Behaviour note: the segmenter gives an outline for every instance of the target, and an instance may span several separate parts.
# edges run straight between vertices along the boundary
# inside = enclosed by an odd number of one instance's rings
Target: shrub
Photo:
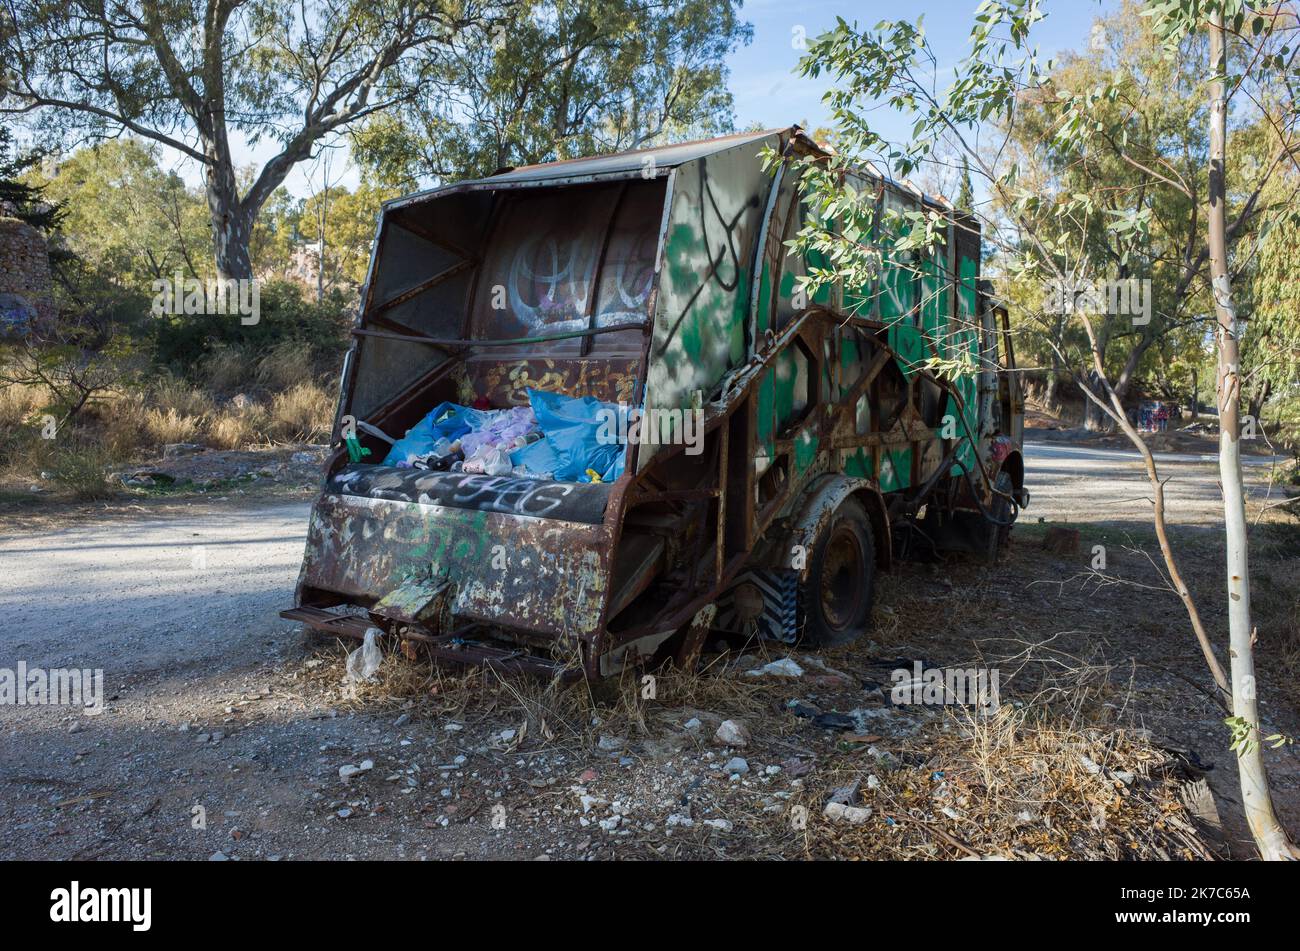
[[[76,499],[86,501],[110,498],[114,493],[106,477],[106,469],[110,461],[105,448],[89,443],[59,445],[53,452],[48,464],[51,477],[55,483],[70,491]]]
[[[334,364],[347,345],[348,331],[353,314],[353,304],[340,294],[332,294],[319,304],[305,298],[302,289],[295,284],[283,281],[267,281],[260,288],[259,319],[256,324],[243,324],[237,315],[167,315],[156,319],[154,334],[154,355],[157,363],[179,374],[192,374],[196,368],[204,367],[214,384],[217,370],[230,368],[223,362],[236,354],[222,354],[223,349],[250,354],[268,354],[280,344],[287,342],[306,352],[308,365]],[[238,374],[222,376],[222,383],[239,385],[242,381]]]

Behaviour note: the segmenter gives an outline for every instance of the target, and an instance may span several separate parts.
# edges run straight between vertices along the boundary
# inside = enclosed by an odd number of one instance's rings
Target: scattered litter
[[[804,674],[804,670],[792,659],[788,657],[768,663],[761,667],[747,671],[745,675],[751,677],[770,676],[792,678],[798,678]]]
[[[361,682],[370,682],[382,663],[382,652],[377,642],[377,637],[383,633],[377,628],[371,627],[365,633],[362,646],[349,653],[346,662],[346,681],[353,684]]]

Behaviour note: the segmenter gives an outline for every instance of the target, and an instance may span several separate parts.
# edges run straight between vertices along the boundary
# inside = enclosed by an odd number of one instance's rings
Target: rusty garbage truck
[[[385,203],[343,371],[331,451],[311,517],[295,605],[281,614],[327,634],[357,637],[372,628],[423,646],[436,659],[563,677],[602,677],[644,662],[694,664],[708,638],[730,636],[825,646],[847,642],[869,628],[875,578],[904,549],[961,549],[991,559],[1027,497],[1022,456],[1022,413],[1007,315],[981,279],[977,223],[950,204],[870,168],[845,174],[875,195],[878,228],[886,209],[931,209],[943,215],[945,239],[914,268],[882,267],[873,287],[825,286],[807,301],[797,279],[816,264],[786,247],[808,218],[797,180],[802,158],[827,155],[797,127],[639,151],[502,170],[487,178],[448,185]],[[976,371],[944,378],[927,359],[963,355]]]

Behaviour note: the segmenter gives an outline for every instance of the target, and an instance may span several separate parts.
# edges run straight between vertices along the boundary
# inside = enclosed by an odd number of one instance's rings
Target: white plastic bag
[[[509,474],[512,470],[512,466],[509,453],[505,450],[500,448],[495,448],[488,451],[483,457],[483,471],[489,475],[496,476]]]
[[[377,642],[377,638],[383,632],[373,627],[366,631],[362,646],[347,655],[345,680],[350,683],[367,682],[372,681],[382,662],[382,652]]]

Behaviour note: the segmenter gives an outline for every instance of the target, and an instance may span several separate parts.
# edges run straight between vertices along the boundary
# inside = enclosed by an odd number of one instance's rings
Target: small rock
[[[224,853],[218,850],[209,857],[209,861],[220,862],[228,861],[229,857]]]
[[[749,772],[749,766],[746,760],[740,757],[734,757],[725,764],[724,771],[731,775],[742,775]]]
[[[404,713],[395,720],[393,724],[394,728],[401,728],[411,721],[410,714]]]
[[[865,822],[872,814],[872,809],[868,807],[861,807],[846,805],[839,802],[832,801],[827,803],[823,814],[833,821],[842,821],[854,824]]]
[[[709,827],[722,832],[728,832],[732,831],[733,825],[728,819],[713,819],[705,820],[703,824]]]
[[[350,779],[355,776],[372,769],[374,765],[372,760],[366,759],[360,765],[345,764],[338,769],[339,778],[345,781]]]
[[[614,752],[622,750],[626,745],[626,741],[623,737],[619,737],[603,735],[599,737],[597,746],[600,750],[608,752]]]
[[[751,737],[748,729],[743,722],[736,720],[725,720],[721,724],[715,734],[715,740],[724,745],[735,747],[743,747],[749,744]]]

